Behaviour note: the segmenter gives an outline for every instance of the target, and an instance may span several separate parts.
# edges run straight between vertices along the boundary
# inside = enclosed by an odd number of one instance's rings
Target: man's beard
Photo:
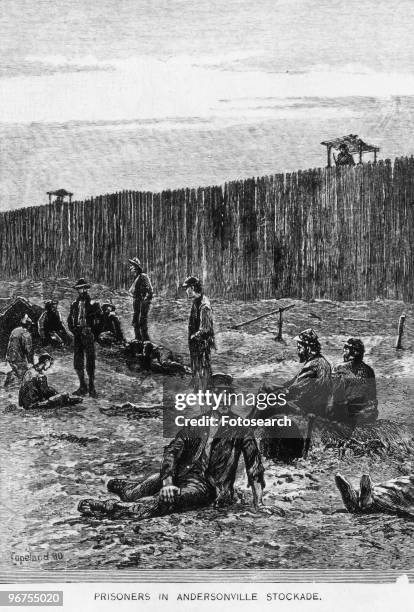
[[[299,362],[302,363],[306,362],[308,358],[308,356],[307,352],[302,352],[298,354],[299,358]]]

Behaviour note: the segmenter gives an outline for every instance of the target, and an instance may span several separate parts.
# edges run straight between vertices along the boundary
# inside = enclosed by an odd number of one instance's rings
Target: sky
[[[325,157],[320,141],[354,132],[381,147],[381,157],[411,154],[414,101],[414,46],[412,42],[414,3],[410,0],[347,0],[254,0],[151,0],[1,0],[0,15],[0,210],[45,203],[45,191],[62,187],[74,192],[77,199],[125,189],[154,190],[221,183],[227,180],[324,165]]]

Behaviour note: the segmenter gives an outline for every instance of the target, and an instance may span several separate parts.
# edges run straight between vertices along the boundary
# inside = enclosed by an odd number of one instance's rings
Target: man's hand
[[[169,503],[173,503],[178,495],[180,490],[179,488],[173,485],[167,485],[162,487],[159,494],[159,498],[162,502]]]

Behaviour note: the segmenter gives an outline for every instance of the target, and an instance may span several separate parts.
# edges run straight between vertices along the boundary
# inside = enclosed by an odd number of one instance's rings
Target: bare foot
[[[342,499],[344,504],[349,513],[354,513],[358,512],[359,508],[358,500],[358,496],[357,492],[352,486],[342,475],[338,473],[335,477],[335,483],[341,494]]]
[[[360,504],[361,510],[367,510],[373,504],[372,491],[372,482],[369,475],[365,474],[361,477],[360,484]]]

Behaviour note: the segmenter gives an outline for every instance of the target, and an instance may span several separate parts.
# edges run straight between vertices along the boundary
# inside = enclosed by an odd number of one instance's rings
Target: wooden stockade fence
[[[412,157],[350,167],[316,169],[231,182],[222,186],[151,193],[145,192],[124,192],[101,196],[82,202],[60,203],[0,213],[0,262],[3,279],[14,279],[70,276],[74,279],[83,276],[112,287],[125,288],[130,282],[127,259],[138,253],[150,275],[157,292],[174,296],[186,275],[197,274],[203,278],[211,296],[243,299],[282,297],[310,298],[327,297],[341,300],[385,298],[412,300],[414,290],[413,243],[414,161]]]

